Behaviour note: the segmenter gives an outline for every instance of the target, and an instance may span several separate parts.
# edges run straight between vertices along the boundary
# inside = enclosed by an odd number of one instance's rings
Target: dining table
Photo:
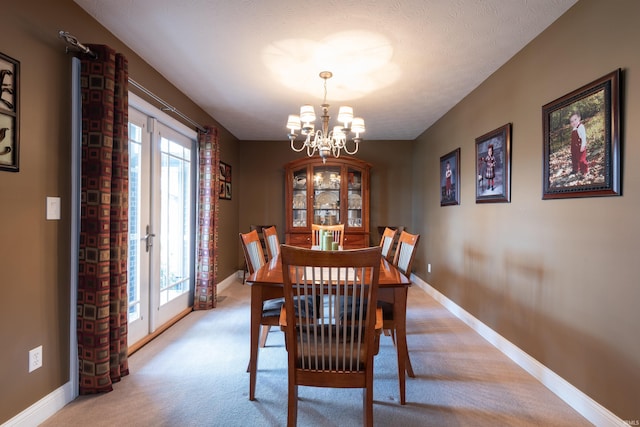
[[[391,303],[393,308],[393,314],[396,326],[395,335],[395,343],[397,354],[400,402],[403,406],[406,402],[405,391],[405,372],[411,377],[415,376],[411,367],[406,338],[406,309],[408,289],[412,282],[392,264],[383,257],[381,257],[378,292],[378,301]],[[263,302],[270,299],[284,297],[283,273],[282,264],[279,256],[272,259],[248,277],[245,283],[251,286],[250,342],[250,356],[248,369],[250,376],[249,400],[255,400],[255,395],[260,326]]]

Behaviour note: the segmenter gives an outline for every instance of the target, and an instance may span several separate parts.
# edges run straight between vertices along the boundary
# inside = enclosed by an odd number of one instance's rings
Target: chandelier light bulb
[[[303,123],[310,123],[315,121],[316,119],[315,111],[313,106],[311,105],[303,105],[300,109],[300,118]]]
[[[344,127],[347,128],[349,127],[349,123],[351,123],[353,119],[353,108],[348,106],[341,106],[339,109],[338,117],[338,121],[342,123],[344,123]]]
[[[356,134],[356,137],[359,137],[359,134],[365,132],[365,126],[364,119],[360,117],[355,117],[352,122],[351,129],[352,132]]]
[[[292,133],[296,130],[300,130],[301,128],[301,123],[299,115],[295,115],[291,114],[293,115],[289,115],[287,122],[287,128],[291,130]]]

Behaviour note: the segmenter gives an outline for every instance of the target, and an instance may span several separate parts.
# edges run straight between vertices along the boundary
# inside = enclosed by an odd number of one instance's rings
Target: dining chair
[[[271,225],[250,225],[250,231],[251,231],[255,230],[258,234],[261,244],[263,250],[263,254],[266,254],[266,245],[264,235],[264,229],[271,227],[273,226]],[[242,283],[244,284],[245,282],[245,275],[248,271],[247,265],[245,261],[245,266],[244,266]]]
[[[279,239],[277,233],[275,225],[270,227],[263,229],[263,233],[267,255],[268,260],[271,260],[275,258],[279,255],[280,247]]]
[[[392,229],[388,227],[385,227],[384,231],[381,238],[380,245],[382,249],[382,255],[386,260],[391,262],[393,258],[393,251],[392,251],[394,244],[395,239],[398,232],[396,229]]]
[[[343,247],[344,239],[344,224],[330,225],[326,225],[312,224],[312,246],[321,246],[320,237],[321,231],[327,230],[332,232],[333,236],[333,241],[338,243],[340,247]]]
[[[393,263],[406,277],[410,279],[412,264],[414,259],[420,236],[419,234],[411,234],[405,231],[401,231],[394,257]],[[396,345],[395,333],[396,327],[393,312],[393,301],[386,301],[378,300],[378,307],[382,309],[383,315],[383,329],[386,335],[390,335],[395,347]],[[406,366],[410,377],[415,377],[410,359],[407,357]]]
[[[381,251],[381,247],[342,251],[318,251],[286,245],[282,245],[281,250],[285,305],[281,315],[280,324],[285,333],[285,343],[288,354],[288,407],[287,426],[296,426],[298,401],[298,386],[346,388],[363,388],[363,420],[365,426],[373,426],[373,381],[374,355],[378,354],[380,333],[382,326],[382,311],[376,307]],[[302,297],[321,297],[322,304],[315,310],[306,310],[299,303]]]
[[[249,274],[252,274],[266,263],[262,247],[262,243],[258,234],[257,230],[253,230],[248,233],[240,233],[240,238],[242,245],[244,255]],[[265,347],[268,334],[270,330],[271,326],[278,326],[280,311],[284,303],[284,298],[276,298],[263,301],[261,323],[260,347]]]

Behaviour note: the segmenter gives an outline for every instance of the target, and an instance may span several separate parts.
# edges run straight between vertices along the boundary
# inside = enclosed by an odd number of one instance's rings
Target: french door
[[[147,104],[130,100],[129,117],[129,318],[128,344],[131,346],[189,308],[193,302],[194,277],[195,217],[195,169],[196,165],[195,132],[191,131],[192,135],[186,135],[155,118],[165,113],[152,114]]]

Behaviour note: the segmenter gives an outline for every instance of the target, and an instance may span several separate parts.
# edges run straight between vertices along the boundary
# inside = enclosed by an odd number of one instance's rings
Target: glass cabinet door
[[[340,166],[322,166],[313,167],[313,223],[321,225],[335,225],[341,223],[340,212],[341,178],[340,174],[341,170]]]
[[[292,209],[293,214],[292,219],[292,226],[295,227],[303,228],[307,227],[307,167],[294,171],[293,176],[293,186]]]
[[[358,170],[349,168],[347,178],[348,207],[347,212],[348,217],[347,222],[348,227],[355,228],[363,227],[363,206],[362,195],[363,197],[362,188],[362,173]]]

